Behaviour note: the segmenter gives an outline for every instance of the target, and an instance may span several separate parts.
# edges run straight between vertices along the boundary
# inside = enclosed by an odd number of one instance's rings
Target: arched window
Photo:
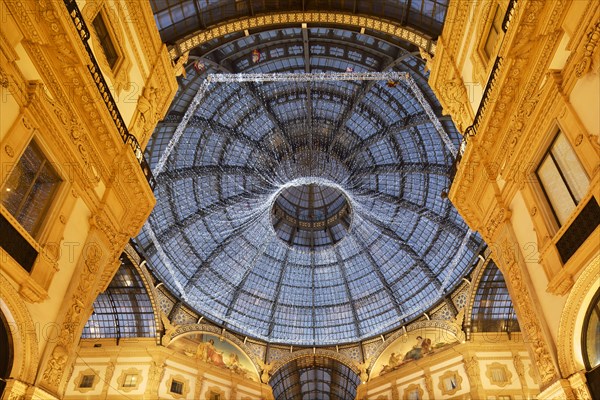
[[[513,306],[512,300],[509,294],[503,275],[493,261],[490,261],[485,270],[477,288],[474,301],[472,316],[472,332],[516,332],[520,331],[519,326]]]
[[[84,328],[81,338],[90,338],[94,339],[111,337],[115,338],[138,337],[156,337],[156,327],[154,313],[150,298],[140,275],[127,256],[123,254],[121,258],[122,264],[105,292],[99,294],[94,303],[93,307],[94,311]]]
[[[600,365],[600,288],[596,293],[587,311],[583,325],[582,346],[583,357],[586,369],[588,371]]]
[[[309,400],[316,399],[341,400],[355,398],[357,387],[360,383],[358,375],[348,367],[340,362],[326,357],[319,356],[309,357],[291,361],[278,370],[272,377],[270,381],[275,399],[280,400]]]

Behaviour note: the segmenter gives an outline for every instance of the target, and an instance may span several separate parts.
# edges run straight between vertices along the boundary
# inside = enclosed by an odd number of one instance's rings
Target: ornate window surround
[[[409,400],[409,398],[410,394],[414,392],[416,390],[418,393],[418,398],[422,400],[424,392],[423,390],[419,384],[415,384],[413,383],[408,386],[404,389],[403,396],[403,400]]]
[[[74,390],[82,393],[86,393],[92,391],[94,391],[96,387],[100,380],[99,375],[99,371],[89,368],[79,372],[79,375],[75,378],[74,383]],[[85,376],[89,376],[91,375],[95,376],[91,387],[82,387],[80,386]]]
[[[48,140],[51,132],[44,132],[53,128],[47,126],[47,121],[38,120],[39,115],[30,115],[27,111],[24,116],[7,132],[2,143],[2,156],[11,167],[2,170],[0,176],[0,188],[6,183],[13,169],[17,165],[25,150],[29,145],[33,141],[54,169],[61,181],[58,185],[34,237],[27,231],[7,209],[0,205],[0,212],[32,247],[37,251],[38,255],[29,273],[1,248],[0,253],[7,261],[0,266],[11,278],[21,285],[20,293],[31,302],[41,302],[46,296],[54,275],[58,270],[58,261],[61,256],[61,244],[66,219],[69,214],[74,203],[74,197],[69,195],[74,177],[74,170],[73,165],[57,156]],[[37,106],[46,107],[47,102],[38,97],[42,92],[35,90],[34,102]]]
[[[499,362],[495,362],[486,366],[486,374],[491,384],[496,386],[503,387],[508,386],[512,381],[512,374],[509,370],[505,364],[497,363]],[[504,375],[505,380],[494,380],[494,370],[501,370]]]
[[[221,400],[225,400],[225,393],[222,388],[221,388],[217,386],[211,386],[206,390],[205,400],[212,400],[211,397],[212,393],[217,394],[221,396]]]
[[[439,378],[438,388],[441,390],[442,395],[453,395],[457,392],[462,389],[462,378],[457,370],[449,370],[442,374]],[[447,389],[445,384],[447,380],[454,378],[455,387],[451,389]]]
[[[86,24],[90,27],[89,31],[92,36],[91,45],[98,61],[102,69],[102,73],[112,82],[115,94],[118,95],[123,90],[128,90],[130,86],[129,76],[132,67],[132,63],[124,46],[126,42],[124,33],[120,23],[119,10],[114,9],[119,7],[118,2],[112,2],[105,0],[101,0],[96,2],[89,2],[83,7],[82,12],[86,20]],[[100,14],[101,14],[117,54],[117,59],[113,68],[111,68],[91,22]]]
[[[190,388],[190,384],[188,379],[179,374],[171,375],[166,382],[166,387],[167,391],[173,398],[178,399],[183,399],[187,398],[187,394],[189,393]],[[176,381],[182,383],[182,392],[181,394],[171,391],[173,381]]]
[[[134,367],[122,370],[121,374],[117,380],[118,385],[118,389],[124,392],[130,392],[138,389],[143,379],[142,371]],[[127,375],[136,375],[136,381],[134,386],[124,386]]]
[[[471,60],[473,64],[473,78],[483,86],[484,88],[488,80],[488,76],[496,58],[493,54],[497,54],[501,44],[504,32],[500,32],[499,36],[492,53],[489,58],[485,52],[485,43],[492,27],[496,6],[498,6],[498,11],[503,16],[509,1],[503,0],[480,2],[474,14],[479,21],[474,37],[477,42],[474,45],[471,56]]]
[[[549,281],[549,289],[553,293],[561,295],[566,293],[573,283],[571,277],[582,269],[581,268],[592,255],[590,246],[583,245],[567,263],[563,264],[556,248],[556,244],[594,194],[592,188],[598,184],[598,173],[592,170],[589,162],[589,155],[581,145],[583,136],[580,132],[580,126],[575,115],[566,103],[561,103],[557,110],[551,109],[547,119],[535,128],[541,133],[536,147],[537,151],[525,162],[523,170],[524,178],[524,192],[525,200],[528,205],[538,240],[539,258]],[[538,166],[556,137],[560,131],[568,141],[590,180],[587,193],[581,200],[568,219],[560,227],[550,204],[536,176],[536,170]],[[587,248],[582,251],[583,246]]]

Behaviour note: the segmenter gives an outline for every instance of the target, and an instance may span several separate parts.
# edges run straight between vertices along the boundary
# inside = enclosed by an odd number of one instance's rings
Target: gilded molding
[[[577,400],[593,400],[590,392],[586,383],[587,381],[586,377],[584,372],[579,372],[568,377],[569,382]]]
[[[586,35],[587,40],[585,44],[581,61],[576,65],[575,69],[575,73],[578,78],[580,78],[589,72],[591,68],[594,53],[600,41],[600,22],[596,22],[596,24],[591,27]]]
[[[200,333],[205,332],[224,337],[224,338],[233,343],[242,351],[246,354],[253,363],[256,369],[257,375],[261,369],[259,364],[256,358],[250,349],[240,340],[237,337],[226,331],[224,333],[222,328],[207,324],[202,324],[170,325],[170,322],[165,321],[166,318],[163,313],[163,320],[165,323],[167,329],[162,342],[163,346],[168,346],[168,344],[176,339],[180,336],[189,334],[190,333]]]
[[[558,361],[561,372],[563,376],[569,376],[579,371],[584,368],[576,358],[581,352],[579,341],[575,339],[576,327],[581,327],[578,316],[585,308],[584,300],[587,294],[596,288],[600,279],[600,255],[597,255],[582,272],[569,294],[562,312],[558,332],[558,341],[561,345],[558,348]]]
[[[39,358],[38,347],[37,343],[39,339],[36,334],[37,331],[30,314],[20,295],[6,278],[0,273],[0,292],[2,295],[0,298],[0,308],[6,307],[9,314],[7,317],[9,325],[14,324],[14,331],[11,329],[13,341],[18,342],[18,348],[16,342],[15,356],[13,363],[13,368],[9,375],[13,378],[25,382],[33,383],[36,375]],[[11,316],[14,321],[10,320]]]
[[[553,382],[559,375],[555,367],[549,347],[545,340],[537,313],[532,306],[532,300],[529,294],[529,289],[524,281],[520,263],[515,254],[518,250],[508,238],[504,238],[501,242],[500,249],[493,249],[493,253],[498,253],[493,258],[497,263],[506,279],[509,286],[509,292],[516,307],[517,313],[522,330],[532,349],[533,356],[540,375],[542,386],[547,386]]]
[[[69,302],[69,306],[61,326],[61,332],[52,351],[51,355],[46,364],[42,377],[42,383],[53,392],[57,393],[63,377],[65,368],[70,354],[68,350],[72,348],[74,342],[78,339],[82,323],[84,309],[89,302],[90,294],[94,294],[93,285],[98,271],[102,257],[102,251],[99,245],[88,240],[87,245],[86,253],[83,257],[83,262],[84,266],[76,289]]]
[[[298,359],[306,357],[321,356],[333,359],[345,365],[352,370],[358,375],[361,373],[359,365],[356,361],[351,359],[344,355],[335,351],[319,348],[315,348],[313,349],[304,349],[288,353],[287,355],[281,358],[271,361],[272,367],[272,374],[289,362]]]
[[[170,49],[171,58],[175,60],[190,50],[216,38],[240,31],[258,28],[266,28],[273,25],[294,24],[299,26],[303,23],[340,24],[372,29],[404,39],[425,50],[431,54],[435,54],[436,45],[432,40],[417,32],[403,27],[393,22],[365,16],[331,11],[327,12],[293,12],[268,14],[246,18],[224,23],[194,34],[190,37],[183,40]]]
[[[471,389],[475,389],[481,386],[479,361],[478,356],[474,355],[469,358],[465,358],[463,361],[467,375],[469,379]]]
[[[385,350],[388,347],[394,343],[394,341],[410,332],[425,329],[440,329],[446,331],[454,337],[459,342],[465,341],[465,334],[462,330],[465,309],[463,307],[454,319],[450,320],[423,320],[414,322],[405,327],[407,329],[398,329],[384,341],[365,356],[371,359],[369,369],[373,367],[379,357]]]

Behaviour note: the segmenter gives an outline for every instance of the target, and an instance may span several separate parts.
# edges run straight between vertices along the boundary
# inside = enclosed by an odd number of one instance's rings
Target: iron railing
[[[483,93],[482,99],[477,110],[473,123],[465,129],[462,142],[458,154],[455,158],[450,171],[451,182],[453,182],[456,174],[467,142],[469,137],[475,136],[483,115],[488,105],[492,102],[491,97],[491,93],[497,81],[502,65],[503,60],[501,57],[497,56],[491,71],[490,75]],[[505,34],[508,30],[509,26],[516,13],[517,0],[510,0],[502,24],[502,29]]]
[[[88,42],[90,36],[90,32],[84,20],[80,10],[75,0],[64,0],[65,5],[74,24],[76,29],[90,59],[91,64],[88,64],[88,69],[96,86],[119,133],[124,143],[130,146],[151,188],[154,188],[155,182],[151,169],[145,158],[141,147],[135,136],[129,133],[127,126],[110,91],[109,87],[101,71],[100,67]]]

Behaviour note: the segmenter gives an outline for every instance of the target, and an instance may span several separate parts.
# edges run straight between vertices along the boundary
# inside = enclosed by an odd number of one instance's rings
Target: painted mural
[[[195,358],[202,362],[212,365],[216,367],[228,370],[238,375],[259,382],[258,374],[254,365],[248,356],[236,346],[230,342],[215,335],[207,333],[193,333],[180,338],[169,344],[169,348],[182,352],[189,357]]]
[[[400,337],[390,344],[381,354],[375,363],[372,369],[371,376],[373,377],[385,374],[395,370],[408,363],[419,360],[445,348],[450,345],[458,342],[455,336],[445,330],[434,328],[423,328],[409,333]]]

